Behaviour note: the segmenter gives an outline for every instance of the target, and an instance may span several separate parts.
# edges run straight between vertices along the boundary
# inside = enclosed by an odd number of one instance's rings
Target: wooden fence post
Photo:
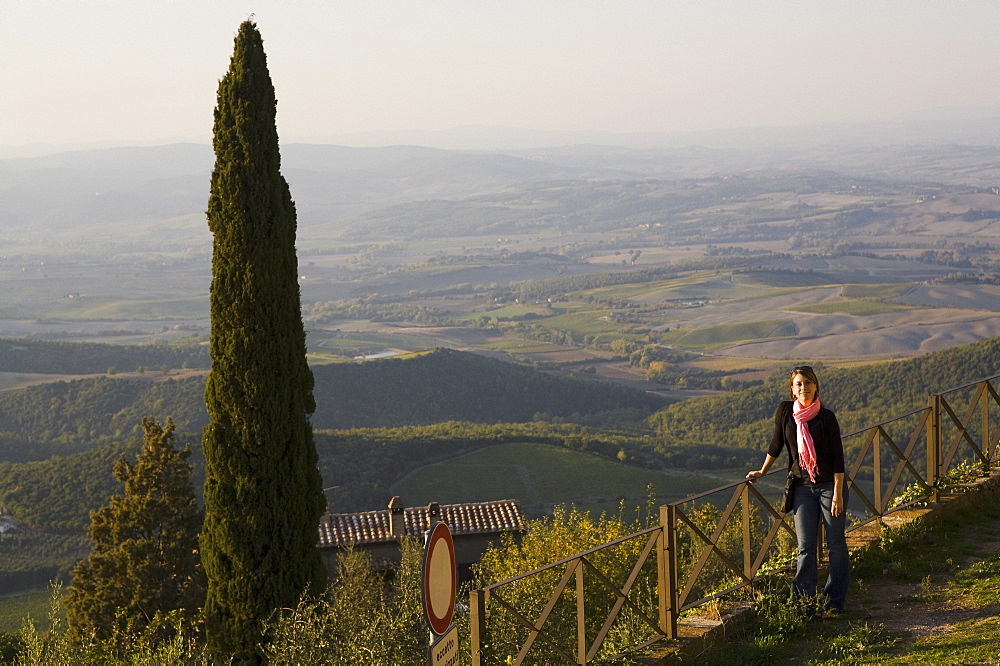
[[[981,412],[981,441],[980,448],[985,459],[983,463],[983,474],[989,475],[991,466],[992,458],[990,431],[989,404],[991,396],[989,389],[990,385],[988,381],[984,380],[983,384]]]
[[[939,501],[938,485],[940,469],[941,443],[941,395],[929,395],[930,417],[928,421],[927,432],[927,482],[932,485],[932,501]]]
[[[741,489],[742,519],[743,566],[743,574],[749,579],[752,577],[751,538],[752,527],[751,522],[751,506],[750,499],[749,482],[745,482]]]
[[[877,509],[878,521],[880,528],[884,527],[883,517],[886,509],[883,499],[882,485],[881,452],[881,440],[882,430],[880,426],[875,433],[873,455],[873,469],[874,489],[873,499]]]
[[[677,557],[676,510],[674,506],[666,505],[660,507],[660,522],[661,530],[657,552],[657,581],[659,613],[659,621],[661,629],[668,639],[676,639],[678,611],[677,604],[678,593],[677,588]]]
[[[472,590],[469,594],[470,628],[471,656],[472,666],[482,666],[482,647],[486,632],[485,592],[481,590]]]

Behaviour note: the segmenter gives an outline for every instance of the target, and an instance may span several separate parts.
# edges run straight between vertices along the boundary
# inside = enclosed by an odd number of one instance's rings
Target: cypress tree
[[[190,449],[176,450],[173,437],[174,425],[169,419],[164,428],[148,417],[142,421],[145,444],[134,465],[120,457],[114,468],[115,478],[124,484],[124,495],[111,496],[109,503],[92,514],[89,535],[93,543],[92,554],[74,568],[66,604],[71,637],[106,639],[116,634],[140,633],[160,614],[182,610],[192,619],[204,601],[205,583],[198,556],[198,532],[202,519],[191,482]]]
[[[309,417],[314,410],[313,378],[306,360],[295,249],[296,211],[287,184],[280,172],[275,96],[257,26],[249,20],[239,27],[228,72],[219,83],[214,120],[215,163],[206,217],[213,236],[213,272],[210,296],[211,318],[210,356],[213,365],[204,391],[210,421],[202,436],[206,460],[205,517],[201,540],[202,558],[208,581],[205,617],[209,651],[222,660],[232,657],[236,663],[261,662],[261,623],[276,609],[295,606],[304,591],[324,592],[326,575],[317,547],[318,522],[326,506]]]

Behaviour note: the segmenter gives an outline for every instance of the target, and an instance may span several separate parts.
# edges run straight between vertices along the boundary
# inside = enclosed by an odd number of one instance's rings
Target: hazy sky
[[[468,125],[492,125],[549,130],[666,131],[802,124],[884,118],[941,107],[1000,104],[1000,1],[996,0],[575,0],[292,0],[251,2],[223,0],[0,0],[0,145],[118,140],[166,140],[210,137],[217,82],[227,69],[238,24],[253,14],[263,37],[278,100],[278,127],[282,140],[374,130],[445,129]]]

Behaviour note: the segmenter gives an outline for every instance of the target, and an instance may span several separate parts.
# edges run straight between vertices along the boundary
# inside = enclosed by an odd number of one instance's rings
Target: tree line
[[[825,368],[820,364],[815,364],[820,380],[820,393],[823,403],[835,411],[845,434],[927,405],[927,395],[962,386],[998,373],[997,360],[1000,356],[1000,338],[992,338],[910,359],[873,364],[854,368]],[[735,392],[672,404],[650,417],[650,423],[658,435],[657,452],[667,453],[677,446],[707,445],[763,450],[769,441],[775,408],[780,400],[788,399],[788,373],[778,372],[761,385]]]
[[[340,511],[365,510],[383,504],[391,481],[423,461],[479,446],[512,441],[537,441],[591,452],[614,459],[624,449],[632,465],[700,469],[740,466],[756,459],[770,437],[774,408],[787,395],[787,376],[780,372],[758,387],[663,406],[650,397],[635,401],[634,391],[604,391],[600,382],[570,381],[519,366],[459,352],[436,352],[406,359],[390,359],[317,368],[316,383],[319,407],[315,416],[316,444],[325,487],[340,486],[326,495]],[[204,425],[203,382],[195,378],[147,385],[134,403],[107,402],[107,412],[90,424],[96,431],[107,421],[117,426],[107,437],[77,444],[89,450],[62,448],[58,457],[27,462],[10,459],[0,464],[0,501],[32,523],[50,531],[80,534],[89,514],[111,493],[110,461],[137,447],[135,436],[144,414],[162,415],[188,424],[186,435],[178,425],[179,436],[192,447],[196,479],[201,477],[201,450],[193,434]],[[956,387],[997,372],[994,359],[1000,358],[1000,339],[990,339],[912,359],[845,369],[818,367],[824,402],[836,411],[845,433],[924,406],[927,393]],[[64,406],[24,398],[15,405],[25,411],[34,403],[57,424],[57,413],[94,414],[92,396],[110,391],[119,380],[80,380],[95,385]],[[647,417],[652,435],[615,434],[604,428],[600,413],[615,413],[615,403],[636,423]],[[340,395],[351,400],[326,414],[323,395]],[[45,387],[23,389],[38,399]],[[17,391],[0,393],[0,408],[5,400]],[[0,442],[25,443],[8,435]],[[563,396],[565,403],[553,402],[552,393]],[[72,430],[52,425],[53,433]]]
[[[324,430],[363,427],[390,427],[452,421],[493,423],[530,421],[539,412],[560,418],[633,407],[650,413],[664,403],[639,391],[597,381],[558,375],[470,353],[441,349],[403,358],[326,365],[313,368],[316,409],[311,421],[315,429]],[[171,417],[179,434],[200,432],[209,419],[204,403],[205,377],[196,376],[156,382],[101,377],[45,384],[0,393],[0,460],[19,462],[45,459],[52,455],[75,453],[110,441],[137,436],[143,416]]]
[[[529,442],[564,447],[613,460],[627,460],[629,464],[653,469],[713,469],[751,464],[760,456],[756,450],[707,444],[680,444],[662,451],[658,438],[650,435],[615,433],[604,428],[541,419],[517,423],[480,423],[448,421],[426,425],[315,431],[314,439],[330,512],[366,511],[384,506],[391,494],[390,486],[415,468],[433,461],[448,458],[486,446],[515,442]],[[136,439],[112,442],[87,451],[30,463],[0,463],[0,502],[33,530],[77,536],[85,531],[92,512],[108,500],[118,486],[112,471],[117,458],[138,455],[142,444]],[[193,434],[177,435],[178,444],[191,451],[192,478],[199,495],[204,478],[204,454],[201,444]]]
[[[142,369],[173,368],[208,368],[210,364],[207,348],[196,338],[174,344],[118,345],[99,343],[80,343],[57,341],[46,341],[18,338],[1,338],[0,343],[0,371],[7,372],[57,374],[95,374],[106,373],[110,368],[120,372],[134,372]]]
[[[197,376],[160,382],[120,378],[100,377],[36,385],[22,389],[0,392],[0,461],[25,462],[74,453],[93,448],[110,441],[137,436],[142,417],[153,414],[171,416],[180,432],[197,432],[208,422],[204,402],[204,377]]]

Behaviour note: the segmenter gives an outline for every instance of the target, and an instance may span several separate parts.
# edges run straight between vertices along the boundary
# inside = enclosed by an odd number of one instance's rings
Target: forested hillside
[[[378,507],[388,501],[390,484],[413,468],[430,460],[449,457],[484,446],[516,441],[538,442],[590,451],[613,459],[619,450],[626,450],[632,460],[649,465],[658,465],[659,461],[648,454],[651,442],[639,439],[612,435],[570,424],[529,423],[488,425],[450,421],[432,425],[316,432],[315,436],[320,468],[331,506],[336,511],[366,510]],[[109,496],[122,490],[113,475],[114,462],[123,455],[132,461],[142,447],[139,438],[108,443],[88,451],[27,463],[0,462],[0,504],[34,529],[67,534],[84,533],[89,522],[89,512],[104,504]],[[178,445],[191,447],[194,485],[199,495],[204,481],[204,460],[198,435],[189,433],[178,440]]]
[[[614,460],[624,457],[631,464],[650,468],[675,467],[697,469],[748,464],[757,453],[709,446],[678,446],[664,455],[653,453],[654,438],[619,435],[570,423],[535,422],[490,424],[450,421],[429,425],[388,428],[365,428],[315,432],[318,462],[331,512],[358,511],[384,507],[391,495],[390,486],[413,469],[427,463],[456,456],[486,446],[514,442],[529,442],[570,448]],[[105,503],[110,494],[122,492],[112,473],[114,463],[121,454],[132,460],[142,446],[137,438],[123,442],[115,441],[88,451],[29,463],[0,462],[0,505],[5,505],[17,518],[35,529],[66,534],[83,534],[88,523],[90,512]],[[177,442],[192,449],[193,483],[199,494],[204,483],[204,459],[199,438],[190,433]]]
[[[340,429],[360,427],[390,427],[454,421],[489,423],[530,421],[538,414],[566,418],[622,409],[637,409],[650,413],[664,402],[641,392],[608,383],[558,376],[468,353],[441,350],[405,358],[327,365],[314,368],[317,409],[312,420],[315,429]],[[204,399],[204,376],[162,381],[100,377],[39,385],[0,393],[0,460],[21,462],[88,449],[111,440],[137,436],[143,416],[173,420],[179,432],[200,433],[207,421]]]
[[[627,436],[580,425],[586,414],[631,405],[640,416],[650,410],[647,396],[590,382],[566,380],[518,366],[464,353],[439,351],[420,356],[316,368],[318,407],[315,423],[319,463],[331,508],[338,511],[373,509],[386,502],[391,484],[414,467],[483,446],[512,441],[533,441],[582,450],[648,467],[704,469],[755,464],[766,445],[776,404],[787,395],[787,377],[783,371],[762,385],[722,396],[688,400],[662,408],[650,417],[656,436]],[[100,378],[0,393],[0,413],[5,429],[20,428],[39,440],[30,449],[49,452],[91,446],[91,450],[18,464],[21,440],[9,432],[2,435],[8,462],[0,462],[0,501],[28,524],[50,531],[80,533],[86,526],[88,514],[116,490],[111,470],[119,454],[135,455],[139,437],[125,433],[139,424],[143,415],[184,420],[184,441],[192,445],[196,487],[200,487],[203,463],[198,438],[204,419],[201,377],[155,383]],[[837,412],[845,433],[927,405],[927,393],[947,390],[998,373],[1000,339],[991,339],[913,359],[848,369],[818,367],[823,401]],[[533,419],[546,413],[571,415],[576,412],[579,423],[557,423]],[[358,422],[394,422],[397,427],[359,427]],[[107,434],[89,439],[88,432]],[[52,441],[68,442],[62,449]]]
[[[113,468],[115,463],[123,454],[133,461],[142,445],[138,440],[109,443],[91,450],[66,456],[55,456],[47,460],[27,463],[0,462],[0,504],[21,521],[33,528],[63,534],[84,534],[89,523],[89,513],[106,503],[111,494],[122,491],[114,477]]]
[[[317,409],[313,419],[314,428],[339,429],[361,427],[387,427],[457,421],[488,423],[531,421],[538,414],[562,417],[579,416],[626,408],[652,410],[664,405],[662,400],[639,391],[604,382],[569,378],[478,355],[440,348],[430,353],[398,359],[382,359],[359,364],[336,364],[313,368]]]
[[[784,372],[760,386],[716,397],[689,400],[665,407],[656,397],[610,384],[560,376],[472,354],[440,349],[426,354],[354,364],[338,364],[314,367],[317,408],[312,425],[318,430],[395,427],[457,421],[476,423],[516,423],[551,417],[595,425],[594,414],[633,409],[640,415],[661,408],[649,419],[659,436],[658,453],[663,457],[705,446],[760,449],[766,440],[775,405],[787,395]],[[137,436],[142,416],[173,419],[179,432],[199,433],[206,423],[203,377],[154,381],[100,377],[0,392],[0,460],[22,462],[70,453]],[[844,432],[926,405],[926,394],[956,387],[1000,371],[1000,339],[990,339],[912,359],[846,369],[819,367],[823,400],[838,413]]]
[[[200,432],[207,420],[204,404],[204,376],[158,382],[144,380],[97,377],[66,382],[54,382],[21,389],[0,392],[0,460],[17,461],[42,460],[52,455],[78,452],[115,439],[138,436],[142,416],[152,416],[160,420],[172,418],[180,431]]]
[[[836,412],[844,434],[927,405],[927,395],[959,387],[989,376],[1000,374],[1000,338],[993,338],[907,360],[881,363],[846,369],[816,367],[819,376],[821,401]],[[788,375],[783,372],[774,376],[763,385],[721,396],[690,400],[671,405],[658,412],[650,420],[661,439],[656,450],[666,452],[679,445],[714,445],[728,447],[746,447],[763,450],[769,441],[773,415],[779,401],[788,399]]]
[[[44,341],[6,338],[0,340],[0,371],[11,372],[65,374],[90,374],[107,373],[109,369],[121,372],[133,372],[141,369],[172,368],[208,368],[210,364],[207,348],[195,342],[173,345],[122,345]]]

